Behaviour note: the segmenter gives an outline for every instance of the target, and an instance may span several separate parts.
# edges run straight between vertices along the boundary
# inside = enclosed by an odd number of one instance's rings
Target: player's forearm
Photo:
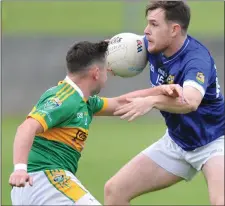
[[[13,159],[14,165],[20,163],[27,164],[28,157],[30,150],[32,146],[35,135],[35,132],[33,128],[30,127],[32,126],[26,125],[26,126],[22,124],[20,127],[18,127],[16,135],[14,142],[14,155]]]
[[[130,98],[143,97],[152,96],[161,95],[163,94],[163,90],[161,86],[156,86],[156,87],[140,90],[139,90],[125,94],[119,97],[124,98],[122,97],[126,98]]]
[[[94,114],[96,116],[113,116],[114,113],[117,107],[119,107],[119,106],[124,104],[125,102],[124,100],[120,100],[120,97],[114,97],[112,98],[105,98],[107,103],[106,102],[107,107],[106,105],[105,109],[101,110],[101,111]]]
[[[187,101],[183,100],[180,98],[172,98],[167,96],[161,95],[157,96],[147,97],[149,101],[151,101],[153,105],[153,107],[159,110],[167,112],[181,114],[185,114],[191,112],[195,110]]]

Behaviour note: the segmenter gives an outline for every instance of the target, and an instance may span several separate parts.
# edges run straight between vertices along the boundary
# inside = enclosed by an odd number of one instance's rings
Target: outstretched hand
[[[128,98],[126,99],[127,103],[117,108],[115,112],[114,113],[115,116],[122,116],[119,118],[124,119],[128,118],[128,121],[131,121],[140,116],[142,116],[149,112],[153,107],[153,102],[148,98],[144,98],[138,97],[140,98]]]

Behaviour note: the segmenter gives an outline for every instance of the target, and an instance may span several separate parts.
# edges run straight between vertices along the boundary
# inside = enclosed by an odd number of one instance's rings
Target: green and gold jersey
[[[56,86],[46,91],[39,100],[28,116],[28,118],[33,118],[40,122],[44,129],[44,132],[39,134],[34,138],[34,142],[30,151],[28,161],[28,172],[32,172],[50,169],[62,169],[67,170],[73,173],[76,173],[81,151],[83,150],[85,141],[87,139],[89,127],[94,114],[103,110],[107,105],[106,99],[96,96],[90,97],[86,102],[81,91],[68,77],[63,81],[59,82],[58,86]]]

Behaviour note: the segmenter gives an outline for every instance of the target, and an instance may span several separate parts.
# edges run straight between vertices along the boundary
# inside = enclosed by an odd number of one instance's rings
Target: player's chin
[[[155,53],[156,47],[155,49],[155,45],[151,42],[149,42],[148,45],[148,52],[151,53]]]
[[[154,54],[158,52],[158,50],[154,47],[148,47],[148,52],[152,54]]]

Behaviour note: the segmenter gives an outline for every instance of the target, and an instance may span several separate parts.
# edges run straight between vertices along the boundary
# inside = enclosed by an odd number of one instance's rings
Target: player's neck
[[[86,99],[88,99],[91,94],[90,87],[87,81],[84,80],[84,79],[79,76],[68,76],[79,88],[82,92],[83,93],[83,97]]]
[[[86,83],[84,82],[77,82],[76,85],[80,88],[83,93],[84,97],[84,99],[88,99],[91,95],[91,92],[89,88],[91,87]]]
[[[178,51],[180,50],[180,49],[183,45],[187,37],[187,35],[183,36],[179,36],[181,37],[175,39],[174,40],[171,45],[170,47],[169,47],[163,52],[164,56],[168,57],[167,58],[172,56],[173,55]]]

